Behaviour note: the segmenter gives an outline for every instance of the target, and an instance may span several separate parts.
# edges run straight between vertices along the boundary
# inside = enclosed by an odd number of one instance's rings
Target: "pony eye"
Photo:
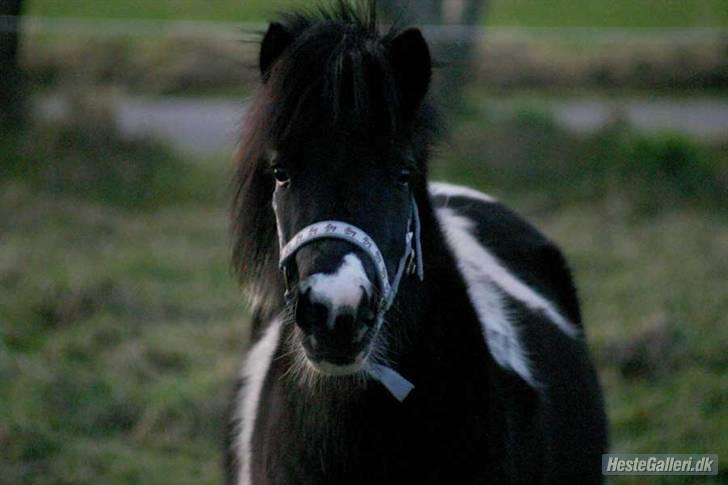
[[[289,182],[290,181],[290,177],[288,173],[284,168],[278,167],[274,167],[273,170],[273,175],[277,182],[281,184],[285,184]]]
[[[399,175],[398,174],[397,182],[400,186],[405,187],[408,185],[411,179],[412,175],[412,171],[409,169],[402,169]]]

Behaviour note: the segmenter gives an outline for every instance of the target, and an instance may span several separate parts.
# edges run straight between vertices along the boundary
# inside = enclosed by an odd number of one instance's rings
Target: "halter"
[[[397,294],[402,277],[406,270],[408,274],[416,274],[421,282],[424,278],[421,242],[421,228],[419,214],[415,198],[411,195],[411,207],[406,229],[404,250],[394,274],[394,279],[390,282],[389,273],[385,260],[374,239],[361,229],[343,221],[327,220],[314,223],[303,228],[286,243],[278,215],[275,200],[273,206],[276,217],[280,251],[279,266],[283,274],[286,287],[285,298],[290,301],[293,296],[288,280],[288,264],[298,251],[304,246],[320,239],[336,239],[345,241],[362,250],[372,261],[377,273],[381,295],[377,307],[377,323],[381,325],[383,315],[391,307]],[[381,382],[400,402],[405,398],[414,386],[391,368],[372,363],[368,370],[369,376]]]
[[[287,265],[293,256],[304,246],[317,240],[324,239],[337,239],[346,241],[362,250],[372,261],[376,270],[380,288],[381,296],[378,306],[378,316],[383,315],[391,306],[396,296],[402,276],[406,270],[410,274],[416,273],[421,281],[424,277],[422,258],[419,214],[414,197],[411,197],[411,209],[407,224],[407,231],[405,237],[405,248],[394,275],[394,280],[390,283],[388,270],[382,254],[374,240],[364,231],[346,222],[331,220],[317,222],[303,228],[286,243],[279,222],[278,229],[280,248],[279,268],[283,271],[287,289],[285,294],[288,300],[291,296],[291,291],[288,287]]]

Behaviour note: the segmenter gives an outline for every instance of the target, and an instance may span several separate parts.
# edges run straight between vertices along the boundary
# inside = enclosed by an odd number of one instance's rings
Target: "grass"
[[[53,0],[31,0],[28,14],[55,17],[95,17],[135,19],[192,20],[254,22],[263,20],[278,9],[298,3],[294,0],[161,0],[150,2],[139,0],[128,0],[108,2],[99,2],[92,0],[68,0],[61,2]]]
[[[485,19],[489,25],[542,27],[728,27],[728,0],[696,0],[692,1],[666,0],[613,0],[606,2],[599,0],[559,0],[551,2],[541,2],[534,0],[491,0],[488,14]],[[271,13],[291,5],[307,5],[311,2],[300,0],[161,0],[152,2],[137,0],[102,2],[91,0],[31,0],[29,13],[33,15],[52,16],[131,18],[178,20],[203,20],[255,22],[270,18]]]
[[[117,204],[92,192],[55,191],[22,174],[0,181],[0,218],[3,222],[0,250],[0,464],[0,483],[219,483],[224,409],[246,338],[247,314],[228,268],[227,215],[220,198],[191,196],[184,191],[144,206]],[[721,480],[726,480],[728,448],[728,361],[723,344],[728,340],[728,302],[725,297],[725,276],[728,272],[728,220],[719,199],[698,197],[692,184],[704,187],[708,178],[721,180],[720,164],[709,163],[714,149],[671,137],[643,137],[619,129],[586,139],[573,139],[538,114],[522,113],[516,120],[494,121],[482,112],[468,113],[453,131],[456,135],[434,165],[435,175],[486,189],[518,209],[562,246],[575,271],[592,348],[604,384],[612,427],[612,449],[625,452],[717,452],[723,459]],[[208,193],[224,179],[224,162],[207,164],[214,177],[201,179],[183,170],[158,188],[192,179]],[[625,157],[668,171],[653,188],[647,187],[653,176],[642,168],[621,173]],[[586,154],[607,158],[605,171],[583,170],[577,162]],[[687,190],[681,181],[695,163],[701,164]],[[82,143],[74,155],[83,161],[89,152]],[[508,148],[517,155],[501,161]],[[156,156],[155,148],[137,154]]]
[[[561,128],[543,112],[525,105],[512,117],[504,119],[502,114],[477,108],[464,115],[443,157],[436,164],[436,173],[442,177],[497,190],[508,188],[508,194],[517,193],[519,197],[538,200],[555,207],[570,201],[590,202],[616,193],[625,198],[634,212],[650,215],[679,206],[701,206],[713,211],[721,208],[728,185],[728,160],[724,143],[714,146],[702,145],[680,134],[665,133],[654,135],[640,134],[619,121],[591,135],[575,136]]]
[[[3,242],[0,292],[2,296],[0,370],[5,384],[0,391],[0,448],[0,480],[4,483],[158,483],[220,483],[218,466],[223,412],[245,340],[246,314],[227,270],[226,218],[221,208],[180,206],[136,213],[48,195],[40,195],[21,186],[4,185],[2,198]]]
[[[611,0],[607,2],[599,0],[560,0],[545,2],[534,0],[493,0],[487,23],[491,25],[542,27],[670,27],[715,27],[728,25],[728,2],[724,0],[696,0],[687,2],[678,0]]]
[[[473,71],[468,85],[495,91],[521,92],[525,91],[572,93],[576,90],[606,94],[628,91],[651,95],[657,93],[725,96],[728,79],[726,36],[718,33],[699,35],[645,31],[604,35],[593,31],[562,32],[546,30],[536,32],[513,32],[496,30],[479,39],[472,63]],[[91,86],[134,93],[188,95],[192,94],[245,95],[256,86],[259,78],[257,67],[257,27],[244,33],[221,27],[202,35],[174,33],[164,29],[152,29],[148,34],[104,35],[102,25],[99,33],[72,28],[62,32],[30,32],[22,41],[21,59],[25,74],[33,89],[44,90],[72,87],[79,90]],[[442,52],[438,57],[446,73],[451,60]]]
[[[198,164],[188,163],[162,144],[149,138],[126,139],[120,135],[111,107],[103,96],[87,97],[70,93],[69,112],[62,122],[35,121],[20,137],[10,133],[0,136],[6,147],[0,154],[0,162],[5,168],[1,177],[21,178],[35,187],[55,193],[89,197],[99,202],[132,208],[157,206],[182,198],[189,200],[210,198],[217,194],[204,192],[211,185],[199,182],[215,176]]]

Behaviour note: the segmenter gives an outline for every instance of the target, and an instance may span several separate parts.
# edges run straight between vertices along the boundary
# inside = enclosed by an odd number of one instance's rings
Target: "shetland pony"
[[[314,11],[289,13],[270,25],[261,44],[259,62],[262,84],[247,114],[235,176],[236,195],[232,213],[235,266],[251,299],[253,314],[251,339],[230,411],[226,459],[228,484],[388,484],[593,483],[601,481],[601,456],[606,446],[606,421],[599,383],[589,356],[572,277],[558,248],[501,202],[469,188],[428,182],[427,164],[437,125],[428,96],[432,66],[428,45],[418,29],[378,28],[373,8],[339,3]]]

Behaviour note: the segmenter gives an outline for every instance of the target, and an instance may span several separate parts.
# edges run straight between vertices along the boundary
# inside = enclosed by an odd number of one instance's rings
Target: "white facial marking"
[[[238,400],[236,413],[240,423],[236,436],[236,449],[240,467],[238,479],[238,485],[248,485],[252,484],[251,465],[251,454],[253,433],[263,386],[274,354],[278,346],[281,323],[280,319],[275,319],[269,325],[263,337],[253,345],[246,358],[240,375],[245,381]]]
[[[372,285],[367,276],[360,260],[355,254],[349,253],[343,259],[342,264],[336,272],[331,274],[318,273],[310,276],[302,285],[302,290],[310,289],[310,295],[311,301],[320,303],[334,310],[339,307],[357,308],[364,293],[371,296]],[[336,311],[330,311],[328,324],[332,326]]]
[[[457,197],[467,197],[489,203],[494,203],[498,201],[491,196],[482,192],[470,188],[442,182],[432,182],[428,185],[430,194],[433,198],[434,196]]]
[[[578,335],[578,330],[557,311],[552,304],[509,272],[472,234],[473,221],[447,208],[437,209],[437,216],[444,230],[447,242],[455,254],[458,266],[466,282],[468,293],[480,320],[485,338],[496,362],[502,367],[512,369],[533,387],[537,385],[531,373],[527,356],[524,350],[517,330],[507,313],[501,293],[505,293],[532,309],[541,312],[561,330],[572,338]]]

